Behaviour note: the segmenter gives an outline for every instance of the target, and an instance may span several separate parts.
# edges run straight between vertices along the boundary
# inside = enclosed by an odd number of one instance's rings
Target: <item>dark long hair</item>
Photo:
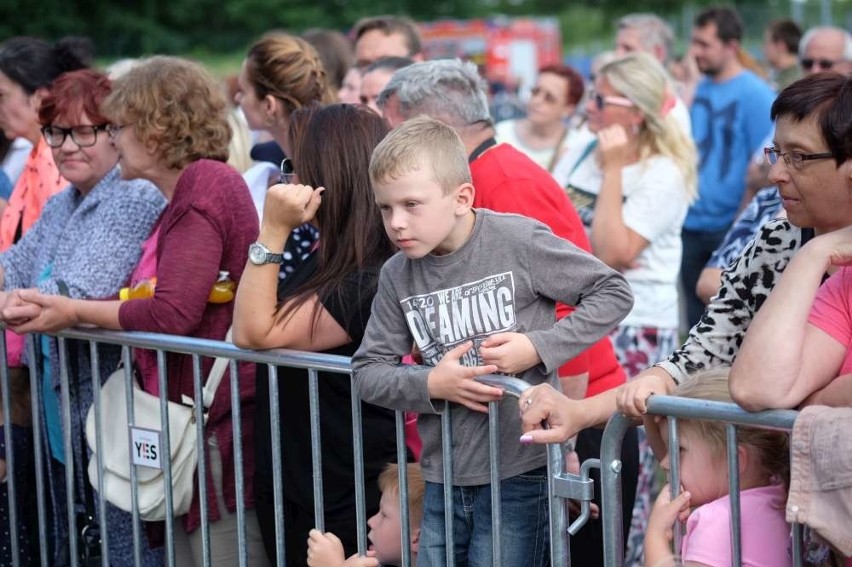
[[[302,184],[325,188],[315,221],[321,231],[317,271],[278,305],[279,321],[286,321],[296,308],[314,294],[323,297],[333,296],[342,297],[342,283],[356,273],[377,269],[394,253],[393,245],[385,234],[380,213],[374,201],[368,170],[372,151],[389,131],[386,121],[372,111],[359,105],[337,104],[324,107],[312,107],[295,111],[290,118],[289,134],[295,170]],[[377,277],[365,275],[361,292],[372,296],[375,292]],[[319,313],[317,305],[312,326],[312,331]],[[290,308],[282,309],[286,301],[292,301]]]
[[[20,85],[27,94],[32,95],[37,89],[47,87],[62,73],[91,66],[93,54],[93,45],[90,39],[78,37],[66,37],[53,44],[38,38],[21,36],[8,39],[0,45],[0,70],[14,82]]]

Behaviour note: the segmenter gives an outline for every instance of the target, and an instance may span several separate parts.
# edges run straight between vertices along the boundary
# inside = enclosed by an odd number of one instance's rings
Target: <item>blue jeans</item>
[[[501,495],[502,529],[498,539],[502,547],[502,565],[508,567],[545,567],[549,561],[548,505],[546,467],[538,469],[501,481]],[[453,487],[453,530],[455,563],[457,567],[492,567],[491,497],[490,484],[474,486]],[[443,484],[427,482],[424,496],[423,513],[416,567],[443,567],[447,565],[443,497]]]
[[[683,287],[683,291],[686,308],[687,324],[690,329],[699,321],[705,310],[705,306],[702,300],[696,295],[696,286],[701,273],[713,253],[721,244],[727,232],[727,229],[719,231],[696,231],[683,229],[681,233],[682,243],[682,255],[680,276]]]

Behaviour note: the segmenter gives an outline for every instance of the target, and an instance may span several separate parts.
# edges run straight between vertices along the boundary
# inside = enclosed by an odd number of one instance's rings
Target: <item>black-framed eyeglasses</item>
[[[42,127],[41,131],[48,146],[52,148],[58,148],[62,146],[69,135],[74,143],[81,147],[90,147],[95,145],[97,141],[97,135],[99,131],[107,130],[107,125],[81,125],[65,128],[51,125]]]
[[[592,97],[595,107],[598,111],[602,111],[606,105],[620,106],[626,108],[632,108],[636,106],[630,99],[620,96],[604,96],[598,93],[594,93]]]
[[[764,149],[764,153],[770,165],[775,165],[781,156],[787,166],[798,170],[802,168],[805,161],[828,159],[834,157],[834,153],[826,152],[807,154],[797,151],[782,152],[776,148],[768,147]]]
[[[811,70],[816,64],[820,70],[830,70],[838,61],[827,59],[819,58],[821,59],[804,58],[800,60],[801,67],[805,70]]]
[[[106,130],[111,139],[115,139],[118,135],[122,129],[126,127],[125,125],[109,124],[106,126]]]

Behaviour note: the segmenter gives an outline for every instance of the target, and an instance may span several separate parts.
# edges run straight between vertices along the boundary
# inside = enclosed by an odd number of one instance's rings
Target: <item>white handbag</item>
[[[132,511],[132,498],[130,472],[131,462],[131,443],[128,430],[125,369],[121,367],[108,377],[100,391],[103,458],[103,497],[121,510]],[[184,404],[168,401],[168,412],[173,509],[174,517],[186,514],[189,510],[193,495],[194,479],[198,458],[195,407],[192,399],[184,395]],[[138,485],[138,502],[140,517],[146,521],[161,521],[166,518],[165,477],[163,470],[136,465],[136,474]],[[134,427],[161,432],[160,399],[140,389],[135,379],[133,385]],[[204,420],[230,360],[223,358],[216,358],[203,390]],[[86,440],[93,454],[89,460],[88,475],[93,488],[98,488],[98,469],[94,409],[93,405],[88,412],[86,422]],[[230,340],[230,331],[226,340]]]

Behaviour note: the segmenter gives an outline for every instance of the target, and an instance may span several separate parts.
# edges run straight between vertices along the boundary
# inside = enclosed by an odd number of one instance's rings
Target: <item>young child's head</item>
[[[678,435],[680,443],[680,479],[684,489],[691,493],[690,503],[694,508],[728,494],[728,470],[726,458],[726,423],[714,421],[682,419],[678,420]],[[789,462],[788,435],[783,432],[755,428],[737,427],[737,438],[741,489],[763,486],[779,481],[789,482]],[[728,387],[728,368],[711,370],[691,377],[676,388],[673,395],[687,398],[726,402],[732,402]],[[668,454],[661,464],[668,471]],[[667,430],[662,428],[663,439],[667,441]]]
[[[395,245],[409,258],[419,258],[431,253],[444,254],[454,251],[467,241],[472,224],[472,206],[474,194],[465,146],[455,131],[448,125],[427,117],[418,117],[407,121],[391,132],[373,151],[369,171],[375,199],[381,211],[386,232]]]
[[[378,480],[381,496],[379,512],[368,520],[369,531],[368,538],[380,564],[400,565],[402,556],[401,537],[401,516],[399,482],[399,468],[397,464],[390,464],[381,473]],[[412,556],[416,555],[422,516],[423,500],[425,485],[421,475],[419,463],[408,463],[407,469],[409,520]]]

